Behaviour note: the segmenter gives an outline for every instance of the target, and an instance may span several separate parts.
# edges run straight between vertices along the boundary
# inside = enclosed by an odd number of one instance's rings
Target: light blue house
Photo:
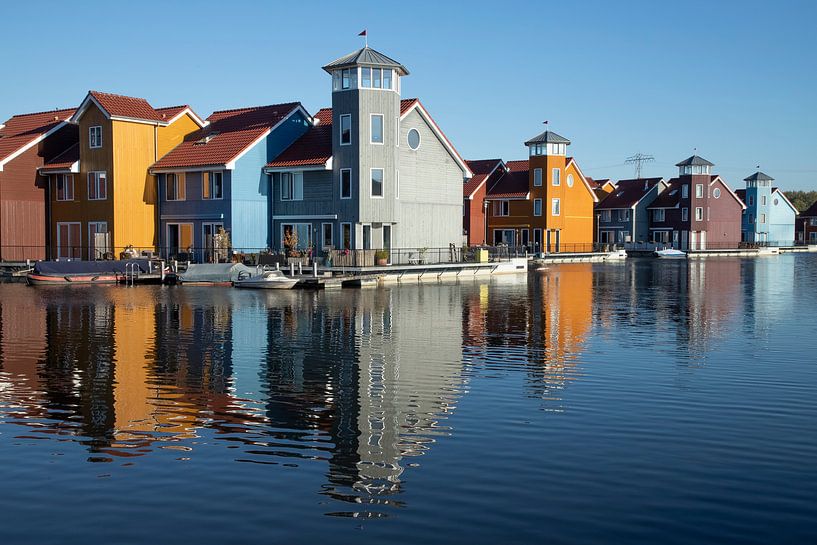
[[[795,221],[797,210],[781,191],[772,185],[774,179],[759,171],[744,179],[746,185],[746,189],[737,191],[738,196],[742,199],[746,206],[742,216],[742,241],[752,243],[767,243],[786,246],[794,244],[795,236]]]
[[[232,250],[239,252],[257,252],[274,246],[269,227],[271,199],[268,176],[263,172],[264,166],[306,132],[310,125],[310,117],[299,102],[214,112],[207,120],[205,127],[189,135],[185,140],[154,164],[150,171],[158,180],[158,201],[159,245],[163,256],[207,262],[226,257],[215,253],[213,237],[222,229],[229,234]]]

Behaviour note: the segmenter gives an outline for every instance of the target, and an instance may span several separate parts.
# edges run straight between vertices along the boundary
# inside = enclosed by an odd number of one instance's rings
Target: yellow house
[[[103,259],[116,258],[129,245],[138,250],[154,250],[157,244],[156,179],[148,173],[149,167],[183,140],[185,136],[204,126],[204,122],[187,106],[180,106],[154,109],[145,99],[90,91],[71,119],[79,128],[79,141],[68,157],[59,157],[43,166],[40,172],[49,177],[50,220],[52,256],[60,258]]]

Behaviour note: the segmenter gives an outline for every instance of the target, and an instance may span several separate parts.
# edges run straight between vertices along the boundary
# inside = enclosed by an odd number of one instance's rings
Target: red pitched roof
[[[466,163],[473,174],[472,178],[466,180],[463,186],[463,193],[465,197],[469,197],[493,172],[502,161],[501,159],[489,159],[485,160],[476,160],[466,161]]]
[[[31,143],[73,115],[75,109],[63,109],[43,112],[17,115],[9,119],[0,130],[0,162],[26,145]]]
[[[419,99],[415,98],[411,98],[409,99],[402,99],[400,105],[400,116],[404,115],[415,103],[419,102]]]
[[[79,144],[78,141],[61,153],[45,163],[40,169],[41,171],[64,170],[70,169],[73,164],[80,160],[80,155]]]
[[[291,167],[313,165],[324,165],[332,156],[332,108],[323,108],[314,117],[319,123],[310,127],[308,131],[292,144],[277,157],[266,166],[272,168]]]
[[[219,111],[213,113],[208,119],[209,125],[185,137],[184,141],[154,164],[152,169],[158,169],[225,165],[234,159],[249,146],[296,109],[300,107],[300,103],[295,102],[283,104]]]
[[[110,116],[134,118],[136,119],[161,122],[166,120],[145,99],[95,91],[89,91],[90,96],[94,98]]]
[[[190,107],[187,105],[180,105],[178,106],[174,106],[158,108],[155,109],[161,119],[166,122],[174,118],[180,113]]]
[[[615,184],[616,188],[597,205],[597,209],[616,209],[629,208],[633,206],[651,189],[663,179],[659,178],[650,178],[621,180]]]
[[[506,166],[508,170],[488,191],[488,196],[492,198],[526,198],[529,193],[529,171],[528,160],[506,161]]]

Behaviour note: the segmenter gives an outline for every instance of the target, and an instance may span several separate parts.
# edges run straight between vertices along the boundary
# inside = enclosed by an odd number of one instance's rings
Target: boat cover
[[[178,275],[178,280],[182,282],[223,283],[235,281],[239,279],[239,274],[243,272],[250,275],[256,275],[256,269],[249,267],[239,263],[227,263],[223,264],[190,264],[185,272]]]
[[[96,274],[112,273],[125,274],[128,263],[136,263],[142,273],[149,273],[149,261],[146,259],[134,259],[132,260],[90,261],[73,260],[71,261],[38,261],[34,266],[34,273],[47,276],[59,276],[85,274],[98,273]]]

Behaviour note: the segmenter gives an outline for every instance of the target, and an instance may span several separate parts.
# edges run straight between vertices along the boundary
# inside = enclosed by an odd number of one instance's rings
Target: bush
[[[376,251],[374,256],[375,260],[388,260],[389,256],[389,252],[386,250],[381,249]]]

